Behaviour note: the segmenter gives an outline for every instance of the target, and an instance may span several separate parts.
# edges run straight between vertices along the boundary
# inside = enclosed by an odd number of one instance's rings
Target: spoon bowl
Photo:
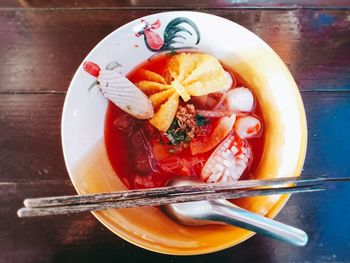
[[[219,199],[221,200],[205,201],[201,201],[182,203],[170,204],[162,206],[163,211],[170,217],[179,223],[187,225],[227,224],[246,229],[296,246],[304,246],[308,240],[307,234],[302,230],[279,222],[251,212],[241,208],[229,202],[230,201]],[[181,185],[198,184],[199,182],[191,178],[184,178],[178,177],[168,182],[168,186],[177,185]]]

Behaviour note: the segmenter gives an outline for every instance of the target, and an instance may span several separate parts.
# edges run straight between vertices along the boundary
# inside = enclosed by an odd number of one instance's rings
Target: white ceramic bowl
[[[192,33],[180,32],[186,39],[184,43],[179,45],[194,47],[203,52],[213,54],[242,77],[249,87],[252,88],[261,105],[265,122],[265,143],[262,158],[257,170],[256,178],[265,178],[295,176],[300,174],[305,156],[306,146],[306,123],[303,105],[295,82],[283,62],[269,46],[254,34],[241,26],[223,18],[198,12],[166,12],[152,15],[132,21],[116,30],[101,41],[88,55],[83,61],[92,61],[103,67],[116,60],[121,66],[120,71],[125,74],[162,48],[162,43],[153,37],[158,34],[162,40],[165,27],[180,17],[191,20],[196,26],[186,23],[180,24]],[[113,170],[107,156],[104,143],[104,124],[107,101],[96,89],[88,91],[89,87],[95,79],[84,71],[80,64],[69,87],[64,106],[62,120],[62,142],[65,161],[71,179],[77,191],[82,194],[123,190],[125,187]],[[251,232],[230,226],[215,226],[189,227],[180,225],[170,220],[155,207],[112,210],[93,213],[97,218],[114,233],[134,244],[144,248],[162,253],[184,255],[208,253],[229,247],[239,243],[253,235]],[[246,199],[242,204],[247,209],[273,218],[286,202],[288,196],[270,196]],[[138,37],[134,33],[144,30],[144,26],[148,32]],[[200,36],[200,41],[195,31],[197,26]]]

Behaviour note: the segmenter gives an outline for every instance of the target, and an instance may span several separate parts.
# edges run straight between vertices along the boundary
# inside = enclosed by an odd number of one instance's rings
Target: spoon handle
[[[244,209],[238,207],[234,205],[218,202],[216,208],[216,212],[211,219],[212,220],[220,221],[231,225],[244,228],[260,234],[274,238],[288,243],[297,246],[303,246],[308,242],[308,237],[306,233],[300,229],[284,224],[268,218],[248,211]]]

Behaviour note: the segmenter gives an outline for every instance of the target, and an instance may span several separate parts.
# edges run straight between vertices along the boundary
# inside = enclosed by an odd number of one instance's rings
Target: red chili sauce
[[[166,137],[147,121],[143,120],[139,120],[124,112],[117,107],[113,103],[109,102],[106,114],[104,136],[108,156],[114,170],[120,178],[129,189],[134,189],[158,187],[164,186],[169,179],[175,176],[190,176],[198,178],[207,159],[215,148],[206,153],[193,156],[188,146],[171,145]],[[144,69],[150,70],[159,74],[165,77],[166,71],[166,65],[171,56],[166,55],[160,55],[143,63],[130,72],[127,77],[134,83],[142,80],[139,70]],[[248,179],[253,178],[257,167],[260,161],[263,149],[264,141],[264,131],[262,126],[262,131],[259,136],[248,140],[252,150],[253,157],[251,162],[246,170],[240,179]],[[204,136],[199,137],[194,139],[201,140],[207,140],[217,122],[216,118],[210,118],[210,122],[203,127]],[[255,105],[253,114],[259,118],[263,127],[263,118],[260,106],[255,97]],[[235,87],[246,86],[239,77],[228,68],[224,66],[225,70],[229,72],[233,76],[236,81]]]

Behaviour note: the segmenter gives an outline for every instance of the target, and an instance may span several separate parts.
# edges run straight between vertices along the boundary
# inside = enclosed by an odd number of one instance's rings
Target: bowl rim
[[[301,143],[299,151],[298,167],[296,169],[296,176],[300,176],[306,157],[307,143],[307,124],[305,110],[299,89],[292,75],[285,64],[279,56],[264,40],[248,29],[228,19],[215,15],[203,12],[193,11],[177,11],[160,12],[141,17],[134,19],[123,25],[115,29],[98,42],[94,47],[84,58],[77,68],[71,81],[68,87],[64,102],[61,119],[61,141],[64,160],[69,177],[77,193],[82,195],[73,179],[73,169],[68,164],[67,155],[65,154],[66,150],[64,142],[65,132],[65,120],[67,113],[68,98],[71,96],[72,88],[71,88],[78,79],[78,70],[82,65],[85,58],[89,56],[102,45],[103,42],[112,37],[114,33],[130,26],[131,24],[140,19],[148,19],[157,16],[163,16],[168,14],[191,15],[203,15],[210,16],[222,21],[232,23],[236,26],[240,27],[247,31],[258,39],[260,43],[265,45],[277,60],[279,61],[285,72],[295,84],[293,88],[297,102],[299,111],[299,115],[301,119]],[[154,252],[169,255],[177,255],[182,256],[207,254],[223,250],[237,245],[245,241],[255,235],[257,233],[249,232],[246,234],[237,242],[226,243],[223,245],[205,249],[197,252],[186,251],[182,252],[167,251],[165,250],[157,249],[151,245],[140,244],[110,226],[106,220],[97,212],[91,212],[98,220],[101,223],[108,229],[119,237],[136,246]],[[280,198],[269,211],[266,216],[270,218],[274,218],[278,214],[288,201],[291,195],[289,194],[284,194]]]

